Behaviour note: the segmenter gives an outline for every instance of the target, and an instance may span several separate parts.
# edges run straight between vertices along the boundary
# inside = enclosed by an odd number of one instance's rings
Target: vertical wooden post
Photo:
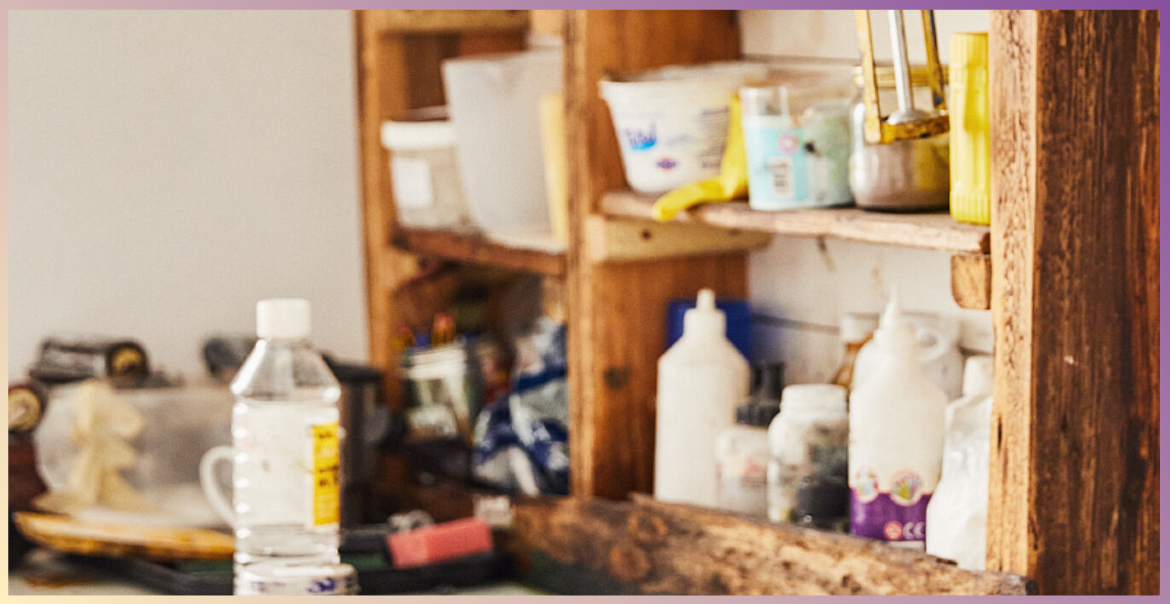
[[[993,422],[988,547],[988,569],[1013,571],[1035,579],[1042,593],[1158,593],[1159,585],[1159,76],[1159,15],[1157,11],[994,11],[991,30],[992,165],[992,307],[996,331],[996,384]]]
[[[598,264],[588,257],[586,217],[598,212],[602,193],[626,187],[607,105],[598,95],[598,81],[609,71],[629,71],[666,65],[736,58],[740,51],[735,11],[569,11],[566,15],[566,118],[569,158],[570,223],[569,270],[570,359],[572,471],[574,494],[622,498],[632,491],[650,492],[652,485],[655,421],[656,362],[665,345],[665,308],[671,298],[693,296],[702,287],[713,287],[718,295],[742,297],[746,294],[746,262],[744,253],[615,264]]]

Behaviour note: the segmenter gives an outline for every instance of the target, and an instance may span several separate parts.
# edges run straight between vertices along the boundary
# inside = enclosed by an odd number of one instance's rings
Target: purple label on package
[[[891,492],[879,492],[876,488],[876,480],[862,480],[851,489],[850,522],[850,532],[854,535],[884,541],[924,547],[926,532],[926,511],[931,495],[922,489],[920,476],[912,472],[903,472],[895,476]]]

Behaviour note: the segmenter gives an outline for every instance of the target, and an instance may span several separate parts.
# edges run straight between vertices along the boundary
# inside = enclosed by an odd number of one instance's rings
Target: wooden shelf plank
[[[517,501],[513,508],[514,528],[509,549],[521,559],[522,579],[530,585],[562,594],[792,595],[939,595],[1024,595],[1035,591],[1028,578],[1005,573],[963,570],[946,560],[882,543],[841,534],[755,520],[721,511],[660,502],[636,494],[633,502],[574,497]]]
[[[793,236],[829,237],[896,246],[947,251],[954,253],[988,253],[991,244],[988,227],[955,222],[947,213],[901,214],[870,212],[853,208],[803,210],[768,212],[751,210],[745,201],[700,206],[676,217],[676,221],[703,223],[724,228],[768,232]],[[606,193],[602,201],[602,212],[611,216],[651,219],[651,209],[654,198],[627,191]]]
[[[479,234],[467,234],[437,230],[399,228],[392,241],[395,247],[414,254],[434,256],[451,260],[548,275],[564,275],[566,268],[564,253],[519,247],[488,239]]]
[[[530,21],[530,11],[526,10],[378,10],[369,12],[375,21],[377,30],[383,33],[411,33],[416,34],[491,31],[524,30],[528,28]]]

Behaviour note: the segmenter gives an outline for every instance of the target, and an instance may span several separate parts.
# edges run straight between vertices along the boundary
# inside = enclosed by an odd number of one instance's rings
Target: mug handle
[[[214,472],[216,465],[222,462],[228,462],[232,460],[233,449],[229,446],[217,446],[207,451],[201,459],[199,470],[200,482],[205,496],[212,507],[228,525],[234,527],[235,514],[231,502],[223,493],[219,485]]]

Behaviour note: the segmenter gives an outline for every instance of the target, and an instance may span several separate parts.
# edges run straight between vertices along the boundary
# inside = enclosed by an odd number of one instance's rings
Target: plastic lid
[[[841,339],[846,342],[861,342],[873,335],[877,328],[879,323],[879,318],[877,314],[869,313],[846,313],[841,320],[840,331]]]
[[[994,357],[990,355],[977,355],[968,358],[965,363],[963,378],[962,391],[964,396],[990,395],[993,391],[994,377]]]
[[[443,120],[431,121],[406,121],[402,122],[388,121],[383,123],[381,127],[381,140],[384,147],[392,151],[404,151],[436,149],[453,147],[456,142],[456,135],[454,126],[452,122]]]
[[[753,402],[738,406],[736,409],[736,422],[739,424],[761,427],[765,427],[769,425],[773,419],[779,412],[780,406],[776,404],[758,404]]]
[[[262,562],[245,566],[240,570],[237,576],[236,595],[344,595],[357,593],[358,588],[356,571],[353,566],[341,563],[331,564],[302,564],[279,562]]]
[[[786,387],[783,391],[781,406],[786,413],[790,412],[795,414],[812,413],[834,414],[842,416],[846,415],[846,406],[847,390],[841,386],[833,384],[799,384]]]
[[[988,66],[988,32],[975,32],[973,33],[955,33],[950,38],[950,64],[952,68],[958,66],[973,67]]]
[[[706,288],[698,292],[696,307],[685,312],[684,317],[684,336],[725,337],[726,321],[724,313],[716,307],[714,290]]]
[[[304,299],[267,299],[257,303],[256,312],[257,336],[264,339],[305,339],[311,334],[311,324],[310,319],[311,309],[309,301]]]

